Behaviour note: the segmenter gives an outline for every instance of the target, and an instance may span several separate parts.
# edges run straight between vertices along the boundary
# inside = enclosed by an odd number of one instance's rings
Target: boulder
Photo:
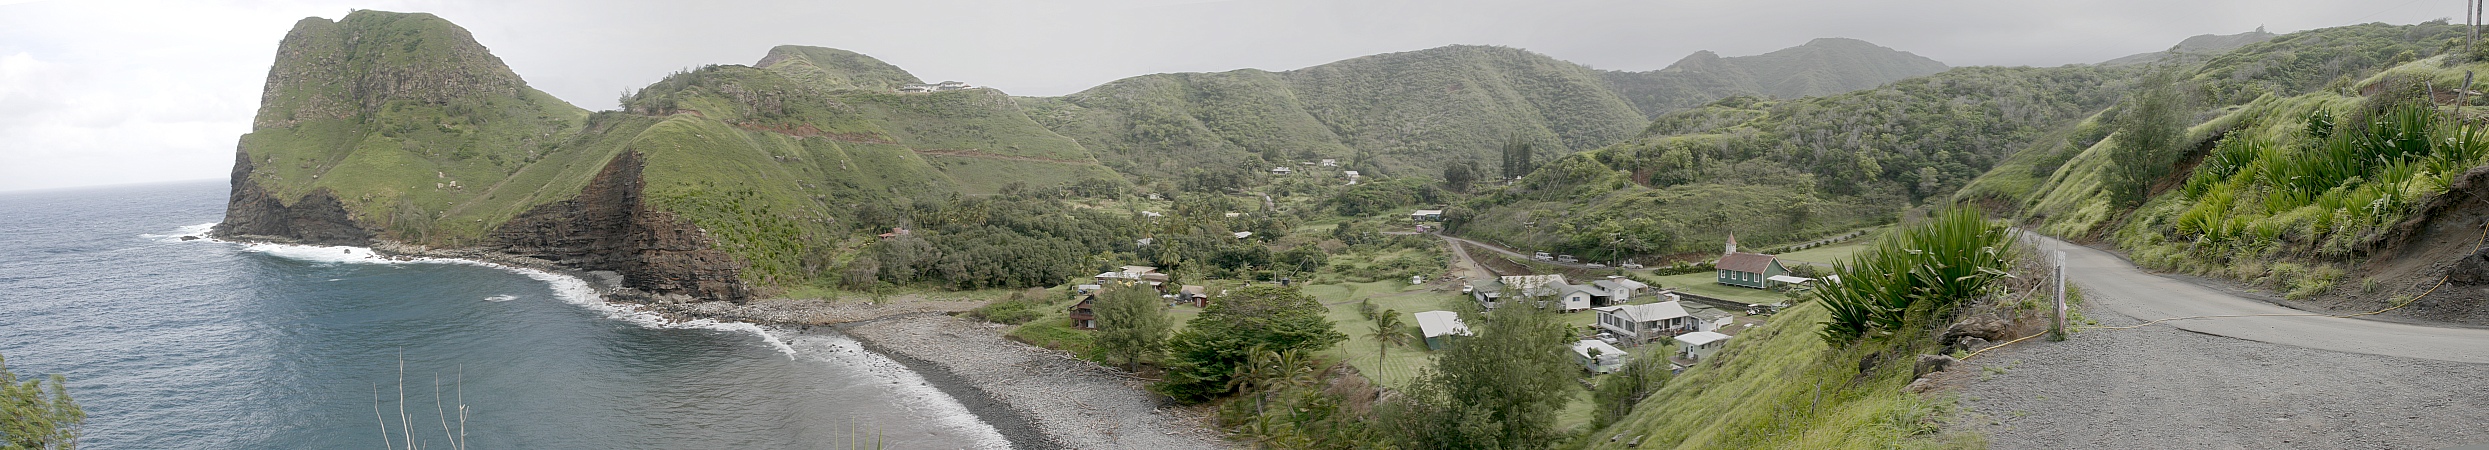
[[[2489,284],[2489,249],[2485,249],[2457,260],[2448,270],[2447,278],[2449,282],[2465,285],[2474,285]]]
[[[1951,367],[1960,361],[1950,356],[1944,355],[1920,355],[1914,367],[1914,375],[1924,375],[1945,370]]]
[[[1914,394],[1924,393],[1935,389],[1936,385],[1930,378],[1922,377],[1916,379],[1905,387],[1903,391]]]
[[[1987,347],[1991,344],[1991,341],[1980,337],[1972,336],[1965,336],[1956,341],[1955,347],[1965,351],[1977,351]]]

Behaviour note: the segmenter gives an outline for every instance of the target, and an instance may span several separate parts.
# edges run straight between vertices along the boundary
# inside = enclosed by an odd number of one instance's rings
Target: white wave
[[[170,234],[139,234],[140,237],[160,242],[183,242],[182,237],[195,237],[190,241],[199,242],[218,242],[207,235],[216,223],[208,223],[178,227]]]
[[[483,300],[489,302],[504,302],[516,300],[517,296],[506,294],[496,295],[484,298]]]
[[[586,280],[558,273],[481,261],[451,258],[386,256],[366,247],[260,243],[242,244],[242,250],[302,261],[337,264],[460,264],[498,269],[515,273],[547,283],[561,301],[603,313],[608,318],[656,329],[702,329],[751,334],[790,358],[794,357],[793,349],[754,324],[742,322],[724,322],[708,319],[674,321],[635,305],[604,302],[601,294]]]
[[[1009,441],[996,429],[979,418],[957,399],[931,385],[920,375],[886,356],[865,350],[861,343],[843,335],[829,334],[805,334],[788,331],[776,331],[801,348],[801,353],[810,359],[862,372],[873,380],[873,385],[888,386],[894,404],[906,409],[914,416],[948,429],[966,434],[970,441],[962,448],[995,449],[1011,449]]]

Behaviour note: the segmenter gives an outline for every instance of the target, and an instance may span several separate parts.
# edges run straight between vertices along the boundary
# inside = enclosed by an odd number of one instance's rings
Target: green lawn
[[[1405,281],[1379,281],[1368,283],[1306,285],[1303,290],[1321,300],[1329,309],[1326,317],[1334,322],[1336,329],[1349,336],[1348,340],[1322,353],[1323,357],[1342,361],[1356,368],[1369,379],[1379,384],[1395,388],[1405,388],[1421,370],[1432,365],[1431,353],[1427,353],[1413,313],[1436,310],[1454,310],[1470,300],[1458,292],[1436,292],[1421,286],[1408,285]],[[1370,301],[1377,310],[1396,310],[1408,339],[1402,345],[1396,345],[1378,359],[1377,341],[1373,336],[1373,322],[1359,315],[1358,300]]]
[[[1780,258],[1785,266],[1795,262],[1801,262],[1819,264],[1828,270],[1830,263],[1847,258],[1852,254],[1870,247],[1873,241],[1873,235],[1855,238],[1837,244],[1775,255]]]

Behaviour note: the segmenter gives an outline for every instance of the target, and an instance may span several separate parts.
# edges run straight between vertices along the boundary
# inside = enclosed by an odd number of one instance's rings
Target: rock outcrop
[[[669,212],[649,210],[642,199],[642,157],[636,152],[625,152],[613,158],[574,199],[539,206],[502,225],[492,235],[493,245],[501,252],[553,261],[567,267],[583,270],[606,270],[623,274],[623,286],[657,294],[680,295],[709,300],[746,301],[751,291],[738,277],[743,264],[715,248],[713,240],[703,230]]]
[[[374,234],[356,224],[349,213],[329,189],[317,189],[290,204],[280,200],[250,178],[253,166],[247,153],[239,153],[234,167],[226,218],[211,230],[217,236],[250,236],[282,239],[311,244],[368,246]]]

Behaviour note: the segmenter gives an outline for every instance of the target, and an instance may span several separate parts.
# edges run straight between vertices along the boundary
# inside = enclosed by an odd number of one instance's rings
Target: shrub
[[[1925,223],[1909,226],[1893,237],[1880,241],[1873,249],[1833,266],[1839,282],[1815,291],[1831,315],[1818,334],[1828,343],[1839,345],[1854,341],[1875,330],[1899,330],[1912,320],[1940,320],[1949,315],[1962,300],[1985,294],[1994,281],[2008,276],[2015,239],[2007,227],[1986,221],[1978,212],[1968,209],[1953,209],[1938,214]],[[1934,314],[1928,317],[1911,317],[1921,314]]]

